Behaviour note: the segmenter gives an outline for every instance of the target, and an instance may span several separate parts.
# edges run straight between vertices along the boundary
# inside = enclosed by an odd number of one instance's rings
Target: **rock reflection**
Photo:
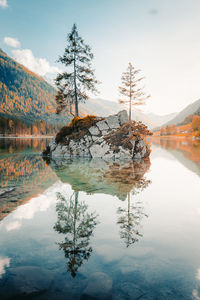
[[[89,194],[93,194],[100,193],[116,196],[121,200],[125,200],[127,196],[133,189],[138,191],[145,187],[146,181],[144,178],[144,174],[149,170],[150,163],[149,159],[142,160],[139,162],[119,162],[111,161],[107,162],[101,159],[93,160],[82,159],[70,161],[57,160],[55,161],[51,160],[50,164],[53,169],[62,182],[69,183],[72,187],[73,190],[80,191],[84,191]]]
[[[92,252],[92,248],[90,245],[90,239],[93,234],[93,231],[98,222],[96,213],[92,212],[93,213],[88,212],[88,206],[83,201],[79,202],[79,192],[74,192],[70,198],[68,199],[62,196],[62,194],[58,193],[58,202],[56,206],[56,209],[58,217],[57,223],[55,224],[54,229],[59,233],[65,235],[63,242],[58,243],[60,248],[64,251],[67,262],[67,268],[70,273],[74,278],[79,268],[84,262],[88,260]]]

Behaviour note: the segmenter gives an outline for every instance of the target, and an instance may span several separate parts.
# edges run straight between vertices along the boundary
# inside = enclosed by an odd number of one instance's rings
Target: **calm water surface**
[[[153,139],[152,150],[150,160],[132,164],[118,164],[106,163],[101,160],[44,161],[39,154],[49,140],[39,139],[0,139],[0,295],[0,299],[86,299],[90,300],[101,299],[121,300],[126,299],[200,299],[200,144],[185,140]]]

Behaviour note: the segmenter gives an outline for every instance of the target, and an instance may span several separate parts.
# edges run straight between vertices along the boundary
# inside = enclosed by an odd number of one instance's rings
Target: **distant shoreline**
[[[48,138],[52,138],[55,136],[0,136],[0,139],[6,139],[4,138],[9,139],[37,139]]]
[[[200,141],[199,138],[195,138],[195,137],[191,135],[185,136],[187,135],[163,135],[165,136],[157,135],[151,135],[153,136],[149,136],[148,138],[157,139],[155,138],[164,139],[186,139],[194,141]]]

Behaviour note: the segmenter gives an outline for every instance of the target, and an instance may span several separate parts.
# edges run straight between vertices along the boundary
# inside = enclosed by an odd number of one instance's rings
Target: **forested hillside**
[[[164,124],[164,126],[169,125],[180,125],[184,124],[186,118],[190,116],[191,120],[194,115],[199,115],[200,111],[200,99],[199,99],[194,102],[190,104],[187,106],[174,117],[176,118],[171,119],[168,123]]]
[[[0,121],[0,133],[25,134],[46,134],[50,129],[51,133],[58,130],[58,127],[65,125],[69,121],[69,117],[66,113],[65,116],[57,116],[55,113],[55,89],[50,85],[46,81],[15,61],[7,55],[0,49]],[[44,130],[40,130],[41,126]]]
[[[0,82],[0,113],[4,115],[19,117],[22,120],[30,121],[43,118],[43,116],[48,114],[54,112],[55,105],[54,100],[55,93],[55,89],[46,82],[41,78],[24,67],[16,62],[5,54],[1,49],[0,52],[0,75],[1,73]]]

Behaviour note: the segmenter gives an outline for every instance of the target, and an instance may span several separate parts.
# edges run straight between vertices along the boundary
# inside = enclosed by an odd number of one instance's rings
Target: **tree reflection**
[[[131,199],[130,195],[131,193],[129,191],[127,198],[127,207],[124,208],[120,207],[118,208],[117,213],[119,215],[117,223],[118,224],[120,225],[120,237],[124,242],[126,245],[126,247],[128,247],[136,242],[138,242],[140,237],[142,237],[142,234],[140,233],[141,223],[144,217],[148,217],[145,213],[143,203],[140,201],[135,201],[131,206]],[[139,193],[147,187],[151,182],[150,180],[147,180],[141,176],[141,173],[136,173],[135,176],[135,181],[134,186],[132,190],[132,194],[135,195]],[[137,168],[139,168],[138,165]]]
[[[93,231],[98,222],[97,221],[97,215],[94,213],[88,213],[88,206],[83,202],[78,201],[79,193],[75,191],[69,199],[67,199],[62,195],[58,192],[58,202],[56,206],[56,210],[58,215],[58,220],[54,227],[57,232],[65,235],[64,241],[58,243],[60,248],[63,250],[67,259],[67,268],[69,272],[71,272],[72,277],[75,277],[77,272],[79,268],[84,262],[88,260],[92,252],[92,248],[90,245],[90,239],[93,233]]]
[[[102,159],[94,160],[75,160],[65,163],[62,159],[61,164],[59,160],[50,162],[51,166],[55,171],[57,175],[62,181],[70,184],[73,190],[86,192],[88,194],[94,194],[99,193],[117,196],[119,200],[126,201],[128,198],[127,209],[119,207],[117,212],[119,216],[118,223],[120,226],[120,236],[126,242],[127,247],[137,241],[140,235],[139,230],[139,225],[145,215],[143,211],[142,203],[136,202],[131,206],[130,193],[136,194],[140,192],[148,186],[152,182],[144,178],[145,173],[149,170],[150,164],[149,158],[138,162],[134,161],[130,162],[116,161],[103,161]],[[70,210],[70,204],[66,204],[66,210]],[[60,204],[59,210],[62,212],[62,205]],[[66,216],[66,223],[69,223]],[[70,231],[66,231],[67,235]]]
[[[127,208],[123,208],[119,207],[117,211],[118,214],[120,215],[117,223],[120,224],[120,235],[121,239],[123,239],[126,245],[126,247],[128,247],[139,240],[139,237],[142,237],[142,235],[139,231],[140,225],[143,218],[148,216],[144,213],[144,209],[141,202],[136,202],[135,205],[131,205],[130,202],[130,194],[128,194]]]
[[[5,138],[1,138],[0,141],[0,145],[1,151],[11,153],[16,152],[20,152],[30,150],[34,150],[35,152],[42,151],[49,143],[49,139],[47,138],[29,138],[21,139],[15,138],[9,139]]]

